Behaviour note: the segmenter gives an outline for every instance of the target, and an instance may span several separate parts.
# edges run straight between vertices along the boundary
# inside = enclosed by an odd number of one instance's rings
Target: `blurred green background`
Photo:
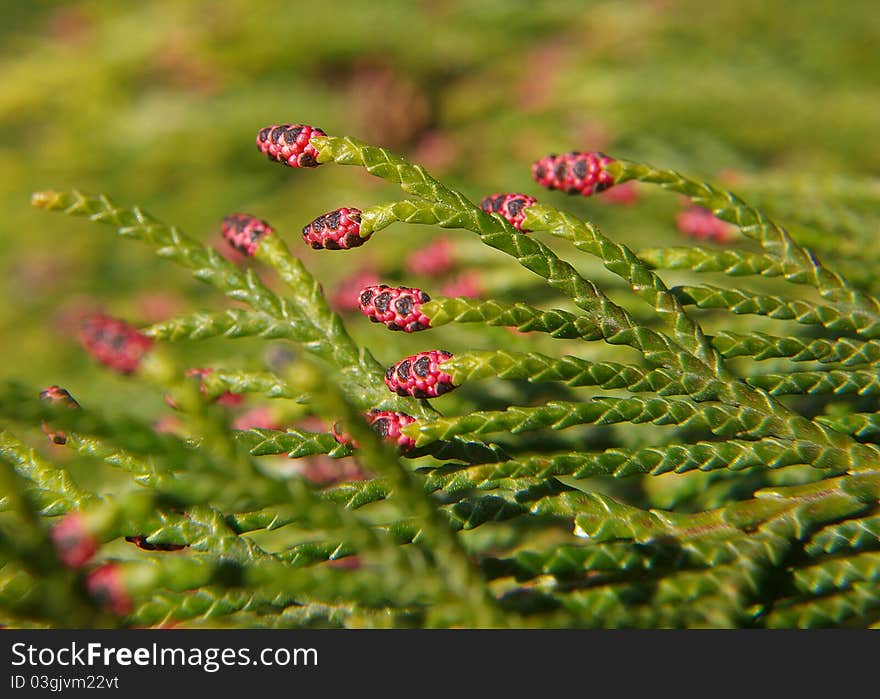
[[[350,167],[295,171],[269,163],[255,151],[254,135],[264,124],[309,122],[330,133],[353,135],[404,153],[474,199],[495,191],[524,191],[566,206],[600,223],[608,235],[638,245],[680,241],[673,220],[679,204],[672,195],[648,192],[637,208],[540,192],[528,173],[531,161],[554,150],[594,149],[740,185],[760,199],[767,190],[755,183],[846,175],[835,196],[844,197],[849,186],[878,192],[874,175],[880,167],[880,25],[876,0],[853,1],[834,8],[823,0],[708,2],[704,0],[549,1],[459,0],[306,3],[259,0],[129,2],[6,0],[0,4],[0,226],[3,303],[0,307],[0,365],[4,379],[18,379],[30,385],[63,384],[84,403],[108,402],[148,412],[160,405],[160,395],[141,396],[134,384],[95,366],[76,342],[77,317],[96,307],[143,325],[188,310],[223,307],[225,300],[139,244],[118,240],[109,228],[30,209],[30,192],[48,188],[104,192],[121,204],[134,204],[214,245],[221,218],[233,210],[265,217],[280,230],[331,292],[346,276],[372,265],[398,279],[405,252],[429,242],[435,233],[420,226],[406,236],[386,236],[355,253],[316,254],[300,245],[298,230],[315,216],[342,205],[364,206],[399,196],[396,191]],[[176,347],[190,365],[204,361],[242,364],[229,347],[256,362],[247,342]],[[352,319],[353,328],[383,362],[393,360],[415,340],[376,334],[362,318]],[[769,198],[784,215],[815,204],[816,192],[803,188],[790,197]],[[866,214],[848,227],[861,230],[879,220]]]

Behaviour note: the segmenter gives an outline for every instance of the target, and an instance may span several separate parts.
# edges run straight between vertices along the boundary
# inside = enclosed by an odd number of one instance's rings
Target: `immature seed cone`
[[[441,287],[440,292],[443,296],[453,297],[480,298],[484,293],[483,283],[479,274],[473,270],[465,270],[447,282]]]
[[[687,236],[700,240],[713,241],[719,243],[729,242],[732,236],[732,226],[726,222],[716,217],[711,210],[696,206],[691,206],[677,214],[676,221],[678,229]]]
[[[394,444],[402,450],[409,450],[415,446],[415,441],[406,435],[401,433],[401,428],[416,421],[415,419],[406,413],[374,409],[364,415],[365,419],[375,432],[385,441]],[[330,429],[337,442],[356,449],[360,446],[346,433],[340,429],[338,423],[334,423]]]
[[[40,394],[41,400],[52,403],[57,403],[65,406],[71,409],[78,409],[80,406],[67,390],[56,385],[52,385],[44,389]],[[51,443],[62,445],[66,444],[67,440],[66,434],[62,431],[53,430],[46,421],[42,421],[42,428]]]
[[[133,606],[132,601],[126,590],[121,567],[113,562],[101,566],[88,575],[86,581],[86,588],[90,595],[94,599],[107,611],[118,616],[123,616],[131,612]]]
[[[402,287],[391,287],[382,284],[365,286],[359,294],[360,310],[374,322],[381,322],[393,331],[402,330],[409,333],[430,328],[430,320],[421,310],[422,304],[430,300],[429,294],[416,288]]]
[[[137,370],[142,360],[152,347],[153,341],[123,321],[101,314],[96,314],[87,317],[82,324],[80,338],[85,349],[97,360],[107,366],[124,374],[131,374]]]
[[[435,240],[426,246],[415,250],[406,257],[406,268],[414,274],[435,277],[440,277],[452,270],[455,264],[453,243],[447,238],[443,237]]]
[[[589,153],[572,152],[561,155],[550,155],[535,162],[532,168],[532,176],[535,181],[551,190],[557,189],[570,194],[578,194],[586,196],[603,191],[614,185],[614,180],[605,168],[613,159],[601,153]]]
[[[452,357],[451,353],[441,350],[434,350],[414,355],[406,358],[388,368],[385,374],[385,384],[391,391],[403,396],[412,396],[418,398],[429,398],[439,396],[451,391],[455,387],[452,382],[452,377],[439,369],[439,365]]]
[[[409,450],[415,446],[415,441],[401,432],[402,428],[417,420],[404,412],[373,410],[365,416],[374,431],[386,441],[396,444],[402,450]]]
[[[526,208],[536,203],[536,198],[523,194],[495,194],[482,198],[479,208],[488,213],[498,213],[517,229],[523,232],[529,231],[522,228]]]
[[[355,248],[363,245],[370,236],[360,237],[361,210],[353,208],[341,208],[318,217],[302,229],[303,239],[315,249],[325,249],[334,250]]]
[[[63,516],[51,530],[50,537],[58,559],[66,566],[70,568],[79,568],[89,561],[98,549],[99,543],[93,534],[88,529],[86,520],[81,513],[72,512]]]
[[[256,142],[257,148],[270,159],[291,167],[314,167],[318,165],[317,159],[318,153],[309,142],[313,136],[327,136],[323,130],[308,125],[296,124],[284,124],[264,127],[258,132]]]
[[[221,224],[221,232],[223,237],[232,248],[238,252],[250,257],[255,255],[261,240],[267,235],[275,233],[274,229],[265,221],[247,214],[234,213],[225,217]]]

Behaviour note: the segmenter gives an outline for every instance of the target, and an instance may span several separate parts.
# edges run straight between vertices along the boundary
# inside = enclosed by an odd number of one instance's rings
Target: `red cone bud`
[[[691,206],[677,215],[676,222],[678,229],[684,234],[693,238],[721,243],[729,242],[732,236],[732,226],[726,222],[719,219],[708,209],[696,206]]]
[[[614,185],[614,179],[604,168],[614,160],[601,153],[587,153],[572,152],[561,155],[551,155],[534,162],[532,169],[533,180],[552,190],[557,189],[566,193],[587,196],[604,190]]]
[[[446,238],[439,238],[428,245],[418,249],[409,254],[406,260],[406,266],[409,271],[415,274],[433,277],[439,277],[451,271],[455,263],[453,252],[453,246],[450,240]]]
[[[256,142],[257,148],[270,159],[291,167],[314,167],[318,165],[317,159],[318,153],[309,142],[313,136],[326,136],[326,132],[311,126],[299,124],[285,124],[265,127],[258,132]]]
[[[498,213],[517,229],[523,232],[529,232],[522,228],[526,208],[536,203],[536,198],[523,194],[495,194],[483,198],[480,203],[480,208],[487,213]]]
[[[99,543],[93,534],[88,530],[86,521],[82,514],[75,512],[64,515],[52,529],[49,535],[59,560],[66,566],[70,568],[76,568],[80,567],[89,561],[98,549]]]
[[[224,218],[221,225],[221,234],[232,248],[238,252],[250,257],[255,255],[262,238],[275,232],[273,228],[265,221],[246,214],[234,213]]]
[[[360,310],[374,322],[380,322],[386,325],[390,330],[403,330],[408,333],[430,328],[430,319],[422,313],[421,306],[430,300],[428,294],[416,288],[404,287],[390,287],[383,284],[366,286],[361,291],[359,295]]]
[[[105,365],[124,374],[131,374],[137,370],[141,361],[153,345],[153,341],[123,321],[101,314],[96,314],[85,318],[81,329],[80,338],[83,345],[92,356]]]
[[[303,239],[315,249],[328,249],[332,250],[349,249],[363,245],[370,236],[360,237],[360,231],[361,211],[356,208],[341,208],[320,216],[303,228],[302,233]]]
[[[415,418],[405,413],[393,411],[385,411],[374,409],[364,415],[367,422],[378,435],[385,441],[393,444],[403,450],[409,450],[415,446],[415,441],[406,435],[401,433],[401,429],[407,425],[415,422]],[[330,429],[337,442],[356,449],[360,446],[348,434],[341,430],[338,424],[334,424]]]
[[[393,365],[386,370],[385,377],[386,386],[392,391],[402,396],[412,396],[418,398],[429,398],[439,396],[452,390],[454,386],[450,375],[440,370],[439,365],[452,357],[451,353],[440,350],[433,350],[408,357]]]
[[[118,616],[123,616],[131,612],[134,604],[126,591],[121,567],[113,562],[101,566],[89,574],[86,580],[86,587],[90,595],[107,611]]]

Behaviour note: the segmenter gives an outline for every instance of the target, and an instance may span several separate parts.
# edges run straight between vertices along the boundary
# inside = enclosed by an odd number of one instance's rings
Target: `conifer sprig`
[[[539,181],[583,196],[632,179],[684,194],[762,245],[759,253],[736,247],[657,247],[636,252],[584,220],[525,194],[496,194],[477,204],[391,151],[296,123],[260,130],[257,147],[304,178],[320,163],[352,164],[400,187],[411,198],[359,209],[347,203],[309,223],[302,236],[321,255],[358,256],[361,245],[379,245],[399,221],[467,231],[534,274],[548,302],[443,296],[430,289],[369,283],[359,307],[377,323],[370,331],[426,339],[420,352],[402,351],[386,369],[352,338],[341,315],[332,311],[321,285],[268,222],[245,213],[225,216],[221,234],[240,253],[272,269],[287,287],[283,292],[138,208],[118,208],[105,197],[53,192],[34,194],[34,205],[114,225],[123,237],[136,237],[249,308],[189,313],[143,329],[149,354],[127,378],[164,392],[180,421],[179,434],[158,434],[148,423],[81,405],[75,411],[13,386],[0,388],[0,418],[21,430],[41,423],[53,445],[112,478],[112,492],[92,492],[8,430],[0,435],[5,490],[0,501],[0,549],[10,562],[0,572],[1,622],[64,624],[58,607],[21,589],[61,589],[60,600],[95,625],[244,625],[257,627],[413,625],[446,626],[750,626],[870,625],[880,609],[877,512],[880,505],[880,420],[875,412],[880,306],[868,293],[827,267],[772,220],[734,195],[679,174],[593,153],[549,158]],[[187,375],[164,355],[161,345],[209,338],[288,341],[305,350],[265,369],[225,358]],[[600,287],[587,270],[541,240],[548,233],[597,259],[618,281]],[[507,327],[529,335],[478,347],[461,345],[478,328]],[[276,419],[246,423],[240,402],[271,399]],[[738,279],[733,285],[679,278],[703,273]],[[24,522],[27,537],[15,543],[6,533],[10,522]]]

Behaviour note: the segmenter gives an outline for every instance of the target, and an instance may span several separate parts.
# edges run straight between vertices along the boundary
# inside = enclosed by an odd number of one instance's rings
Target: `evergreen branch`
[[[763,360],[773,358],[787,358],[793,361],[817,361],[823,363],[837,363],[847,366],[862,364],[872,364],[880,359],[880,341],[873,340],[862,341],[844,337],[835,339],[787,337],[778,337],[759,332],[746,333],[744,334],[722,331],[712,338],[713,344],[725,358],[740,357],[749,357],[755,360]]]
[[[737,225],[745,235],[760,242],[763,248],[779,261],[786,281],[809,284],[815,287],[823,297],[849,310],[848,316],[856,326],[876,328],[880,325],[880,302],[872,296],[854,289],[847,281],[824,266],[811,251],[797,244],[785,229],[731,193],[717,189],[711,185],[691,179],[677,172],[660,170],[647,165],[626,161],[616,161],[608,164],[608,169],[619,183],[631,179],[659,185],[687,196],[698,205],[709,209],[720,219]],[[871,333],[866,337],[877,337]]]
[[[646,511],[620,503],[607,496],[594,493],[581,494],[576,526],[586,535],[599,542],[614,539],[630,539],[640,542],[663,536],[685,538],[713,533],[724,535],[736,530],[747,531],[776,521],[792,537],[803,539],[810,535],[819,525],[861,513],[877,502],[880,495],[880,473],[871,472],[826,479],[813,484],[763,489],[753,500],[736,501],[722,508],[694,514],[681,514],[657,510]]]
[[[851,435],[860,439],[869,439],[880,435],[880,413],[854,413],[838,417],[828,416],[818,416],[815,420],[829,427],[845,434]]]
[[[613,303],[594,285],[579,275],[571,265],[563,261],[545,245],[534,239],[520,234],[506,220],[486,214],[460,194],[441,185],[427,174],[423,168],[413,165],[384,149],[373,147],[350,138],[322,137],[311,140],[320,153],[318,161],[363,166],[371,174],[401,185],[404,191],[414,193],[430,202],[400,201],[363,211],[360,232],[364,236],[381,229],[396,221],[437,225],[448,228],[464,228],[478,234],[484,243],[514,257],[522,265],[545,279],[550,286],[563,292],[598,322],[604,338],[611,344],[629,344],[644,352],[648,361],[675,366],[679,364],[678,355],[681,349],[658,333],[638,326],[625,310]]]
[[[287,246],[279,236],[271,235],[262,240],[255,257],[275,269],[290,291],[293,303],[303,320],[313,328],[315,339],[305,342],[306,349],[337,367],[341,374],[343,388],[353,384],[365,384],[368,390],[365,396],[354,402],[363,409],[378,407],[388,403],[399,403],[398,409],[425,416],[436,413],[427,403],[398,397],[390,398],[383,383],[384,368],[377,362],[366,348],[360,348],[350,336],[340,316],[331,309],[317,280],[310,274],[301,261],[293,256]],[[351,388],[346,388],[347,393],[351,395]]]
[[[57,627],[78,628],[115,624],[99,611],[69,571],[64,568],[56,555],[38,511],[39,503],[32,502],[28,492],[30,483],[35,481],[47,486],[48,493],[57,482],[46,475],[44,464],[35,461],[12,435],[3,431],[0,435],[3,444],[0,450],[0,492],[6,513],[0,517],[0,559],[4,562],[3,569],[20,570],[31,580],[39,581],[35,588],[45,593],[34,599],[34,605],[28,612],[48,620]],[[19,600],[13,605],[18,608],[24,600]],[[16,576],[19,585],[23,578]]]
[[[161,341],[197,340],[216,337],[238,338],[245,337],[259,337],[265,339],[280,339],[297,340],[305,335],[305,330],[295,328],[296,322],[290,319],[278,319],[264,313],[240,309],[229,309],[217,313],[199,312],[154,324],[142,331],[145,335]]]
[[[425,486],[430,490],[442,489],[446,492],[477,488],[501,487],[521,479],[541,479],[564,476],[580,479],[606,474],[617,478],[640,474],[659,475],[672,472],[683,473],[694,470],[709,471],[724,469],[735,471],[758,467],[774,469],[797,464],[808,464],[817,468],[845,471],[850,464],[845,455],[800,443],[769,438],[753,442],[737,440],[668,445],[632,450],[616,448],[594,453],[582,452],[518,458],[498,463],[469,466],[455,464],[429,468]]]
[[[407,425],[404,431],[418,441],[417,445],[464,435],[478,435],[506,430],[516,435],[525,431],[547,428],[557,430],[584,424],[613,424],[621,422],[650,423],[661,425],[673,425],[710,431],[721,436],[748,436],[756,438],[769,435],[793,436],[784,422],[774,418],[767,418],[745,407],[736,408],[718,403],[700,403],[662,398],[619,398],[597,397],[587,402],[577,403],[554,401],[538,407],[511,406],[502,411],[478,411],[459,417],[449,417]]]
[[[820,595],[835,591],[847,589],[857,582],[874,583],[880,582],[880,552],[870,551],[853,554],[845,558],[838,558],[822,561],[814,565],[795,569],[793,573],[793,585],[800,592]]]
[[[545,332],[556,338],[580,338],[586,340],[599,340],[604,336],[592,317],[580,316],[558,309],[544,310],[521,303],[513,304],[505,304],[492,300],[482,301],[469,298],[445,298],[433,297],[430,301],[422,305],[422,310],[431,320],[432,328],[451,323],[481,323],[491,326],[513,327],[522,332]]]
[[[766,619],[765,625],[770,628],[807,628],[835,626],[854,618],[868,618],[880,608],[880,587],[875,583],[863,583],[853,583],[845,592],[815,598],[810,600],[782,605],[776,605]]]
[[[26,391],[15,384],[0,384],[0,414],[3,418],[29,424],[45,421],[55,428],[106,438],[125,450],[137,454],[150,456],[168,463],[182,463],[193,469],[227,472],[227,468],[214,462],[205,450],[195,448],[193,444],[171,434],[157,432],[152,426],[128,416],[117,415],[111,420],[94,410],[70,410],[65,407],[39,400],[33,391]]]
[[[747,377],[747,383],[765,390],[772,395],[800,395],[835,394],[833,395],[856,394],[860,396],[875,395],[880,391],[880,379],[876,372],[864,370],[829,370],[825,371],[805,371],[782,374],[765,374]]]
[[[685,313],[677,298],[671,294],[662,280],[633,252],[626,246],[608,239],[596,227],[569,214],[538,204],[533,204],[525,209],[523,225],[537,231],[547,231],[556,236],[569,241],[578,249],[598,257],[607,269],[629,283],[634,293],[651,305],[661,318],[668,320],[672,324],[674,339],[684,350],[704,364],[712,375],[723,376],[727,375],[719,358],[696,322]]]
[[[819,530],[805,545],[805,552],[811,556],[817,556],[823,554],[833,554],[843,550],[856,550],[875,547],[880,543],[880,515],[874,514],[865,517],[852,519],[829,525]]]
[[[749,314],[765,316],[781,320],[792,320],[801,324],[821,326],[835,332],[852,332],[872,340],[880,337],[880,322],[861,312],[853,311],[848,313],[829,306],[819,305],[805,301],[755,293],[739,289],[726,289],[707,285],[705,286],[682,286],[673,288],[672,292],[678,297],[683,305],[694,305],[702,309],[717,309],[728,310],[736,314]]]
[[[137,238],[156,246],[158,254],[192,270],[195,277],[219,288],[231,298],[248,303],[256,310],[280,321],[287,321],[296,338],[307,350],[326,361],[352,379],[344,384],[355,402],[364,409],[382,406],[422,415],[430,414],[430,410],[417,402],[389,394],[382,382],[382,368],[366,351],[359,348],[348,335],[340,318],[326,306],[326,301],[317,302],[320,289],[317,283],[298,261],[285,254],[286,249],[271,235],[263,242],[261,258],[274,265],[286,280],[302,282],[302,288],[295,292],[295,305],[271,292],[253,271],[242,272],[213,249],[208,248],[182,233],[178,228],[162,223],[137,207],[130,209],[118,208],[104,196],[90,197],[78,192],[48,192],[33,194],[32,205],[49,210],[59,210],[68,215],[85,216],[91,220],[115,226],[121,236]]]
[[[772,256],[731,249],[717,250],[696,246],[688,247],[672,247],[644,249],[638,252],[638,257],[653,268],[668,270],[686,270],[698,273],[721,273],[732,277],[751,276],[778,277],[784,273],[780,264]]]
[[[36,505],[42,514],[49,516],[61,514],[74,509],[79,509],[94,500],[95,496],[79,487],[64,469],[48,462],[37,455],[34,449],[27,446],[8,431],[1,431],[0,436],[0,457],[10,464],[19,477],[32,485],[32,493],[36,500]]]
[[[632,392],[658,392],[662,395],[676,395],[687,394],[688,390],[676,376],[667,370],[657,369],[647,371],[635,366],[608,362],[593,362],[570,356],[557,358],[533,352],[523,353],[499,350],[493,351],[459,353],[443,363],[442,368],[452,376],[455,384],[492,377],[507,379],[522,379],[533,382],[559,381],[573,387],[598,386],[608,389],[625,388]],[[714,395],[697,397],[710,398]]]
[[[838,275],[824,267],[812,253],[795,242],[785,229],[733,194],[718,189],[707,183],[696,181],[676,172],[657,169],[644,164],[620,160],[608,164],[607,168],[617,182],[633,180],[654,184],[689,197],[695,204],[711,210],[716,217],[738,226],[745,235],[760,242],[763,248],[780,261],[786,280],[796,283],[809,284],[817,288],[822,296],[833,301],[861,308],[863,312],[872,317],[872,323],[880,322],[880,306],[875,299],[851,289],[845,280]]]
[[[225,617],[225,625],[236,628],[273,629],[330,628],[352,628],[356,629],[373,628],[397,628],[420,627],[424,625],[424,610],[416,605],[405,607],[392,606],[364,607],[351,602],[337,603],[310,602],[288,606],[283,610],[270,613],[236,612]],[[201,624],[187,623],[187,627],[199,627]]]
[[[196,620],[203,621],[218,620],[235,612],[248,611],[278,613],[295,602],[295,596],[282,593],[267,593],[261,590],[228,589],[212,587],[205,587],[194,590],[188,590],[182,593],[166,591],[158,593],[138,606],[128,617],[129,623],[136,626],[165,626],[169,624]]]
[[[200,378],[200,382],[205,391],[205,395],[211,399],[217,398],[228,392],[238,395],[248,393],[258,393],[268,398],[277,398],[292,399],[302,403],[308,402],[309,398],[293,388],[286,382],[270,372],[257,372],[241,370],[228,370],[218,369],[211,372]]]
[[[626,542],[609,542],[601,544],[581,545],[566,544],[545,550],[518,551],[508,558],[485,557],[481,559],[481,565],[487,577],[493,579],[512,577],[521,582],[534,579],[549,574],[561,581],[580,579],[585,573],[606,572],[645,572],[666,566],[677,568],[688,564],[686,552],[679,547],[659,544],[653,545],[636,545]]]
[[[321,454],[326,454],[332,457],[349,456],[353,450],[348,446],[338,443],[331,433],[317,433],[295,428],[288,428],[284,431],[263,429],[254,429],[246,431],[239,431],[234,433],[236,440],[247,448],[252,455],[257,456],[267,455],[286,454],[291,458],[297,458]]]
[[[550,286],[559,289],[596,320],[604,339],[611,344],[628,344],[642,352],[649,363],[681,372],[684,385],[702,384],[705,395],[715,394],[735,405],[745,405],[771,419],[778,414],[785,415],[800,437],[845,448],[850,440],[792,413],[788,409],[737,380],[726,371],[719,356],[708,345],[701,331],[681,309],[682,301],[630,251],[609,241],[585,224],[552,210],[544,209],[550,227],[596,251],[614,272],[633,282],[638,293],[645,293],[673,317],[677,339],[691,337],[689,347],[697,354],[690,354],[665,335],[641,326],[622,308],[609,300],[597,287],[580,276],[573,267],[559,258],[547,247],[529,236],[520,234],[501,216],[489,215],[475,207],[463,196],[436,183],[425,171],[386,151],[346,138],[322,137],[313,141],[320,154],[319,161],[363,165],[370,173],[401,185],[405,191],[417,191],[419,195],[435,203],[425,204],[409,201],[396,202],[362,212],[361,236],[399,221],[436,224],[443,227],[466,228],[478,234],[483,242],[516,258],[522,265],[546,279]],[[641,290],[642,281],[649,285]]]
[[[230,505],[240,505],[266,496],[271,490],[267,483],[249,480],[247,485],[230,481],[228,474],[182,469],[173,471],[160,467],[151,459],[142,459],[101,439],[68,432],[66,446],[81,454],[95,458],[130,474],[134,482],[176,502],[184,504],[200,503],[210,499]]]
[[[480,626],[491,626],[505,623],[481,576],[471,562],[445,516],[426,493],[421,483],[399,460],[389,446],[383,442],[360,415],[331,384],[329,392],[324,379],[313,370],[302,379],[318,404],[327,414],[337,416],[347,425],[353,439],[357,441],[363,458],[381,476],[388,480],[397,496],[423,528],[425,540],[432,545],[433,553],[438,559],[440,575],[455,594],[463,596],[467,601],[463,611],[473,624]],[[453,512],[462,504],[452,507]]]
[[[445,186],[429,175],[424,168],[410,163],[386,149],[374,146],[350,137],[338,137],[325,136],[312,138],[311,142],[319,152],[318,163],[325,163],[332,160],[339,164],[362,166],[373,176],[400,184],[404,191],[430,201],[439,203],[453,208],[477,210],[475,206],[461,194]]]

